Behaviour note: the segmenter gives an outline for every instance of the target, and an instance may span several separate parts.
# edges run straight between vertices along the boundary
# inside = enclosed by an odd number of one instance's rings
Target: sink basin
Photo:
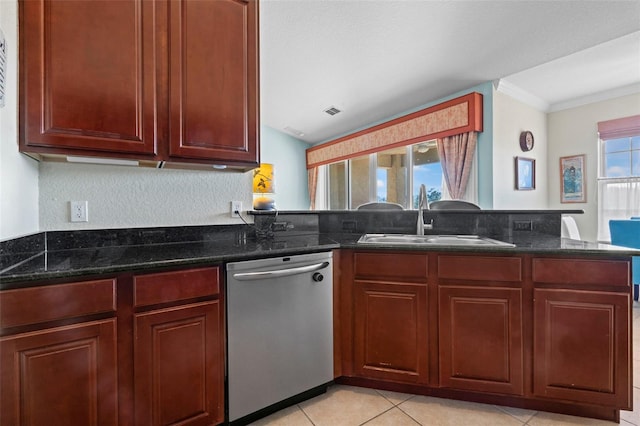
[[[515,247],[514,244],[496,240],[490,238],[472,235],[427,235],[383,234],[365,234],[356,242],[359,244],[377,244],[411,246],[486,246]]]

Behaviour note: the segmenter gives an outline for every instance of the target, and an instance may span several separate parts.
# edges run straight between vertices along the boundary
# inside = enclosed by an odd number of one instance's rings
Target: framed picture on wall
[[[535,160],[530,158],[516,157],[515,160],[515,190],[531,190],[535,189]]]
[[[586,182],[585,159],[586,155],[581,155],[569,156],[560,158],[560,191],[561,203],[582,203],[586,202]]]

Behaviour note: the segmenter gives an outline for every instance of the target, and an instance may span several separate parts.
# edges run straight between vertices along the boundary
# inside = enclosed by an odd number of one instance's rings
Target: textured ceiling
[[[640,83],[640,39],[631,33],[640,31],[640,1],[505,1],[483,0],[462,1],[418,0],[261,0],[261,123],[281,131],[288,127],[304,132],[297,138],[313,143],[324,141],[487,81],[503,80],[531,94],[545,105],[550,106],[598,91]],[[576,61],[597,70],[597,84],[592,84],[587,68],[575,65]],[[604,63],[623,64],[626,72],[612,72]],[[605,46],[593,54],[571,55],[599,45]],[[330,116],[323,112],[330,105],[342,110],[338,115]],[[624,40],[621,44],[601,45],[615,39]],[[619,62],[607,62],[611,51]]]

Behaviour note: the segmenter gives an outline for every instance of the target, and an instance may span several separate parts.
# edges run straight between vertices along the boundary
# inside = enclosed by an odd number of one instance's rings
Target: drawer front
[[[423,254],[387,253],[355,253],[354,258],[354,268],[356,277],[361,278],[372,278],[377,279],[386,277],[399,278],[426,279],[428,270],[427,267],[427,255]]]
[[[219,267],[209,268],[195,269],[180,271],[175,271],[152,274],[142,275],[134,277],[134,306],[138,307],[177,301],[209,296],[214,296],[220,293]]]
[[[631,269],[630,261],[610,260],[563,259],[541,258],[534,258],[532,265],[532,273],[533,281],[538,283],[559,284],[611,285],[615,286],[630,287]]]
[[[0,327],[5,328],[83,316],[88,315],[116,311],[116,279],[111,279],[98,280],[2,291],[0,295]]]
[[[473,280],[478,281],[519,282],[522,280],[522,259],[517,257],[479,256],[438,255],[438,278],[443,279]]]

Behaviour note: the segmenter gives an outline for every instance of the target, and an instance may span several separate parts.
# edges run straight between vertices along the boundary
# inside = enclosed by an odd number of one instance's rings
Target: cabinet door
[[[439,370],[441,387],[523,395],[523,349],[521,288],[496,288],[457,286],[440,286],[439,291]]]
[[[258,163],[258,57],[257,42],[258,8],[257,1],[232,0],[204,1],[191,1],[182,0],[170,2],[170,64],[169,68],[170,94],[170,157],[241,163]]]
[[[537,396],[604,405],[626,409],[631,408],[630,353],[630,331],[629,294],[570,290],[534,289],[534,392]]]
[[[223,341],[220,300],[212,301],[153,311],[135,315],[134,364],[135,414],[136,424],[143,425],[205,425],[221,423],[224,419],[224,374]]]
[[[354,339],[354,370],[357,375],[365,377],[419,383],[426,383],[428,379],[428,354],[427,305],[427,288],[426,284],[355,281],[354,288],[354,316],[355,320]]]
[[[117,425],[116,354],[115,319],[87,323],[83,323],[7,337],[0,339],[0,367],[1,381],[0,424],[4,426],[25,425]]]
[[[20,2],[21,84],[20,144],[23,151],[71,154],[89,151],[106,153],[154,154],[156,141],[155,74],[156,70],[154,46],[155,2],[136,0],[104,1],[65,1],[40,0]]]

